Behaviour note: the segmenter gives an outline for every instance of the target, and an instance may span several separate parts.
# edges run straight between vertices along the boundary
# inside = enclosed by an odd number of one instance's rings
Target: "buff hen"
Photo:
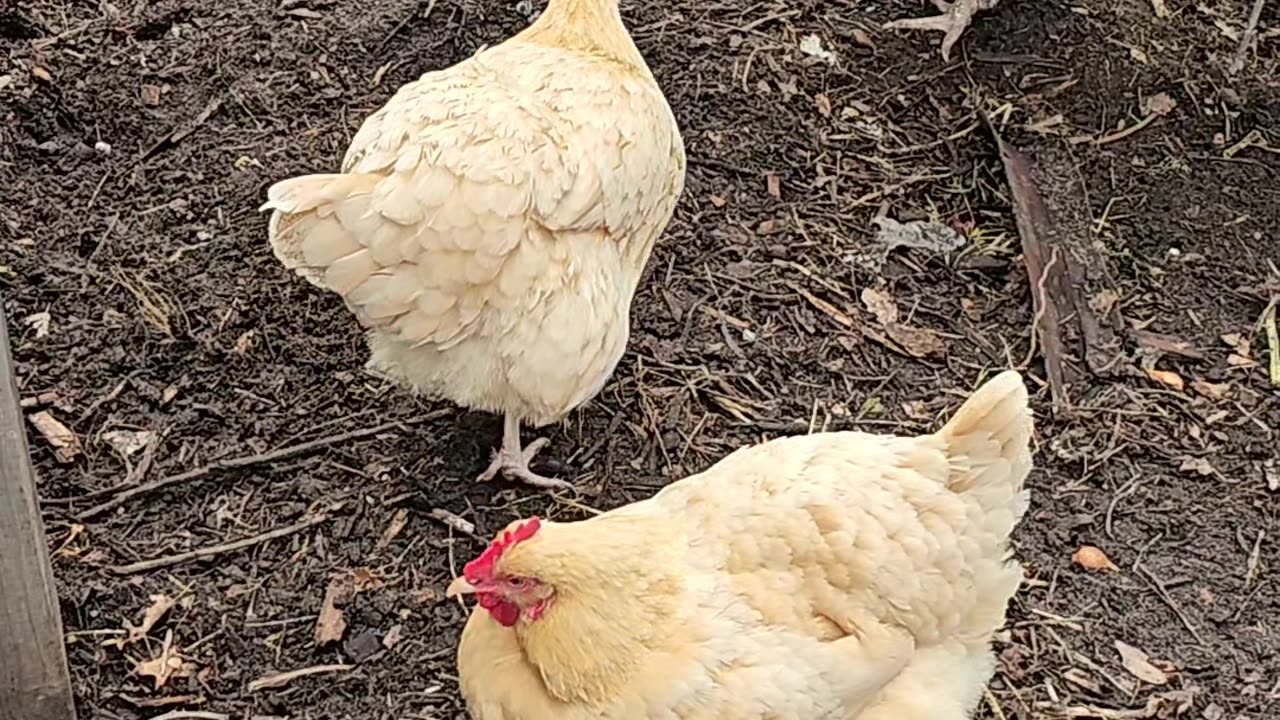
[[[1023,577],[1020,564],[1011,559],[1010,534],[1026,508],[1032,421],[1021,376],[1010,370],[982,386],[939,432],[912,438],[841,432],[780,439],[736,451],[707,471],[674,483],[651,498],[580,522],[516,521],[451,583],[447,595],[474,594],[480,606],[469,617],[457,651],[461,690],[475,720],[704,720],[962,720],[971,714],[995,665],[990,641]]]
[[[671,109],[622,22],[616,0],[553,0],[534,24],[507,41],[404,86],[358,129],[338,174],[307,175],[278,182],[268,190],[269,238],[278,260],[316,285],[339,294],[367,331],[371,368],[414,389],[467,407],[504,414],[503,442],[481,480],[498,474],[542,487],[569,487],[565,481],[532,473],[528,462],[546,442],[544,438],[521,447],[520,422],[542,427],[556,421],[600,392],[624,352],[629,337],[629,308],[644,266],[683,189],[686,163],[682,140]]]

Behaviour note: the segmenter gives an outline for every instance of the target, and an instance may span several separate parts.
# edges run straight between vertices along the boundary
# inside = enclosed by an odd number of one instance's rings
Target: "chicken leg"
[[[532,486],[549,489],[573,489],[573,485],[566,481],[542,476],[531,471],[527,465],[549,441],[546,437],[537,439],[522,448],[520,437],[520,417],[509,413],[504,416],[504,429],[501,447],[495,451],[491,464],[476,480],[480,482],[486,482],[493,479],[499,472],[508,479],[521,481]]]
[[[978,11],[993,9],[1000,0],[956,0],[952,2],[945,0],[933,0],[934,5],[944,14],[935,17],[902,19],[886,23],[884,29],[932,30],[945,32],[941,47],[941,53],[944,61],[949,61],[950,51],[971,22],[972,18]]]

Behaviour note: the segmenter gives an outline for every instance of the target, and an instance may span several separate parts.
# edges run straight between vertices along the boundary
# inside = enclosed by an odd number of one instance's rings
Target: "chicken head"
[[[525,575],[504,573],[498,567],[498,562],[508,549],[536,534],[542,525],[538,516],[515,522],[497,536],[482,554],[465,565],[463,573],[450,584],[445,595],[450,598],[466,594],[474,595],[478,605],[486,610],[503,626],[511,627],[523,616],[535,621],[544,613],[553,593],[553,588],[536,578]]]

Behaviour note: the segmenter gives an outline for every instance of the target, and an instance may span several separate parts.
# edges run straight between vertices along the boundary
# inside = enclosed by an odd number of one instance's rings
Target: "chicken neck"
[[[493,479],[499,473],[510,480],[523,482],[532,486],[550,489],[574,489],[571,483],[558,479],[545,477],[530,470],[529,463],[549,441],[547,438],[539,438],[522,447],[520,436],[520,417],[509,413],[504,416],[504,428],[501,446],[495,451],[490,465],[476,480],[480,482],[486,482]]]
[[[678,524],[665,517],[616,511],[578,524],[542,526],[543,542],[529,549],[536,557],[525,556],[528,572],[553,585],[557,591],[544,614],[536,620],[517,623],[514,630],[527,660],[536,667],[549,692],[563,702],[598,707],[619,696],[636,675],[655,665],[667,666],[671,661],[658,658],[680,654],[675,648],[688,647],[693,641],[686,614],[689,606],[681,557]]]
[[[574,50],[608,58],[647,72],[647,66],[631,38],[621,18],[617,0],[549,0],[548,5],[534,23],[516,37],[525,41],[534,42],[556,48]]]

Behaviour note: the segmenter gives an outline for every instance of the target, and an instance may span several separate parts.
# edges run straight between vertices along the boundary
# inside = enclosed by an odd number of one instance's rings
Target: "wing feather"
[[[372,114],[357,132],[343,162],[343,174],[301,176],[272,185],[265,208],[274,209],[272,243],[280,260],[313,282],[340,294],[364,325],[385,331],[412,345],[447,347],[474,333],[489,308],[514,310],[533,302],[556,271],[569,261],[553,248],[557,232],[594,232],[614,239],[652,225],[664,225],[682,185],[684,158],[678,135],[656,91],[612,87],[613,79],[581,73],[574,97],[584,96],[582,83],[597,83],[597,107],[560,108],[514,81],[495,58],[483,54],[403,86],[387,104]],[[548,57],[566,51],[530,46],[506,52],[539,53],[538,57],[508,58],[506,63],[566,63],[571,57]]]

